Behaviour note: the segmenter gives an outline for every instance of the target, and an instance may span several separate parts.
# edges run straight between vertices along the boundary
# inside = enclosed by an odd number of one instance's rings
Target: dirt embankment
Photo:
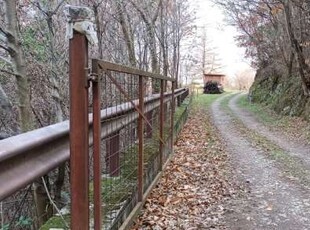
[[[278,113],[284,115],[296,116],[300,116],[310,121],[310,98],[305,96],[304,95],[300,78],[296,76],[285,77],[285,73],[280,73],[281,71],[277,70],[273,67],[267,67],[264,69],[258,70],[255,79],[254,83],[250,90],[254,102],[262,103],[268,105]]]

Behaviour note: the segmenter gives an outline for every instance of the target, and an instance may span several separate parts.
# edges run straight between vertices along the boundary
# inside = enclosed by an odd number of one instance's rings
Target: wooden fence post
[[[171,132],[170,131],[171,135],[171,153],[173,152],[174,136],[174,121],[175,105],[175,82],[172,82],[172,88],[171,105]]]

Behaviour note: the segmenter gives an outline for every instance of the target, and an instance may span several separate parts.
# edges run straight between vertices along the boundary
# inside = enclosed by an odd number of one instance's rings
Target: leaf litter
[[[198,109],[193,112],[184,127],[174,147],[174,154],[163,173],[162,177],[147,199],[139,217],[138,216],[131,230],[150,229],[158,230],[165,229],[184,229],[188,230],[201,229],[228,229],[225,225],[224,218],[225,209],[223,204],[228,200],[235,196],[240,188],[234,180],[229,163],[229,158],[225,148],[225,144],[221,142],[216,129],[211,125],[209,115],[202,109]]]

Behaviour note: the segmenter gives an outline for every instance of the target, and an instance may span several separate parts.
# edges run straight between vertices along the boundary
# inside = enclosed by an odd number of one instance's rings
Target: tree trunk
[[[19,122],[21,131],[24,132],[34,129],[33,115],[31,111],[30,98],[30,89],[28,79],[26,75],[25,63],[23,53],[20,44],[18,36],[19,31],[18,30],[17,21],[16,0],[5,0],[5,6],[7,29],[7,43],[10,55],[12,59],[13,67],[15,73],[17,86],[18,105],[19,115]]]
[[[155,23],[157,19],[159,14],[159,10],[161,5],[161,1],[160,1],[158,6],[153,17],[148,19],[145,13],[145,12],[132,1],[131,2],[134,7],[139,13],[144,23],[145,23],[147,36],[149,45],[148,46],[150,51],[152,72],[155,73],[159,74],[160,70],[158,62],[157,49],[155,31]],[[152,89],[153,93],[158,93],[160,90],[160,83],[161,82],[156,79],[151,79],[152,83]]]
[[[47,25],[48,31],[47,36],[49,45],[48,50],[49,56],[49,60],[51,67],[49,75],[49,80],[51,87],[51,93],[53,101],[53,118],[52,123],[58,123],[63,121],[63,112],[61,107],[62,101],[60,94],[60,77],[64,77],[60,75],[59,67],[55,51],[55,30],[54,26],[53,17],[57,12],[64,1],[60,1],[55,7],[51,2],[46,3],[48,11],[45,10],[41,7],[39,7],[45,17]],[[41,179],[35,182],[35,192],[38,192],[40,194],[35,194],[35,198],[41,196],[37,201],[37,203],[42,203],[39,205],[37,210],[40,216],[45,216],[44,221],[50,218],[52,214],[52,207],[48,199],[48,197]],[[58,173],[56,181],[54,183],[54,198],[57,205],[61,205],[61,191],[64,183],[65,173],[65,163],[58,167]],[[41,210],[40,206],[44,206],[46,209]],[[49,179],[48,175],[45,175],[46,180],[50,180]],[[49,187],[49,193],[51,190]]]
[[[135,50],[134,41],[132,40],[133,36],[131,36],[130,31],[131,31],[130,26],[125,20],[124,13],[125,9],[123,5],[123,2],[118,2],[117,5],[117,10],[118,14],[119,22],[121,26],[125,41],[127,49],[128,57],[130,64],[132,67],[136,67],[137,65],[137,63],[135,55]]]
[[[291,43],[292,48],[295,50],[298,64],[299,71],[302,82],[302,88],[304,92],[304,95],[309,97],[310,95],[310,67],[307,65],[301,46],[297,40],[293,30],[291,19],[290,4],[288,0],[284,1],[284,7],[286,23],[286,27]]]
[[[102,43],[103,39],[100,23],[98,8],[100,6],[97,4],[95,5],[94,3],[93,8],[95,19],[96,28],[97,30],[98,44],[99,58],[102,59],[103,59],[103,45]]]
[[[24,57],[20,44],[18,35],[19,33],[17,22],[16,0],[5,0],[5,6],[7,30],[6,37],[7,35],[7,44],[12,61],[14,73],[16,77],[19,114],[19,121],[21,132],[25,132],[34,129],[33,116],[31,111],[30,96],[30,89],[28,79],[26,73]],[[44,188],[41,186],[36,186],[35,182],[33,187],[34,191],[35,203],[38,219],[38,226],[40,226],[45,222],[46,218],[45,212],[47,200]]]
[[[160,42],[162,51],[163,65],[163,74],[164,76],[168,76],[168,71],[169,67],[168,56],[167,39],[167,35],[166,26],[167,26],[164,19],[168,20],[166,11],[164,11],[164,7],[163,2],[161,2],[160,11],[161,12],[160,23],[161,37]]]
[[[158,16],[161,2],[159,4],[156,10],[155,14],[152,19],[148,19],[145,13],[132,1],[131,2],[132,4],[139,13],[142,19],[145,24],[148,38],[150,52],[151,56],[151,60],[152,72],[157,73],[161,72],[159,70],[157,51],[156,41],[155,30],[155,23]]]
[[[0,83],[0,109],[4,111],[8,111],[11,107],[11,104],[1,85]]]
[[[56,123],[64,121],[63,120],[63,112],[61,106],[62,101],[60,95],[59,78],[62,76],[59,76],[59,70],[57,62],[57,57],[56,57],[54,44],[55,42],[53,24],[53,14],[47,14],[46,21],[49,26],[48,27],[48,31],[49,53],[49,57],[51,65],[51,69],[50,74],[49,81],[51,85],[51,93],[53,100],[53,118],[52,123]]]

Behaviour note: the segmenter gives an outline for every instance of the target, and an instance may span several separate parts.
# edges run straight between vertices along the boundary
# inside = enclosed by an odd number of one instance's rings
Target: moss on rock
[[[279,114],[291,116],[301,116],[310,121],[310,99],[304,96],[301,84],[301,80],[298,76],[294,76],[286,77],[276,73],[276,71],[266,71],[259,70],[256,75],[255,80],[250,90],[252,96],[253,102],[264,104],[274,110]]]

